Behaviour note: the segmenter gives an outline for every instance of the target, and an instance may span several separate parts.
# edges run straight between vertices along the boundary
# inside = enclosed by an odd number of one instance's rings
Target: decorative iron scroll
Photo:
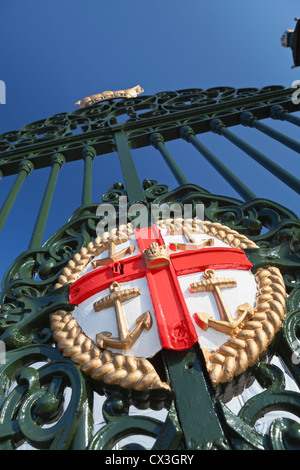
[[[265,436],[255,428],[256,422],[269,411],[288,410],[300,418],[300,394],[286,389],[283,372],[268,361],[273,356],[280,357],[300,387],[299,343],[300,319],[300,221],[290,210],[267,200],[257,199],[244,203],[236,199],[214,195],[195,185],[189,184],[172,190],[152,180],[144,180],[143,187],[147,203],[164,204],[204,204],[205,219],[215,223],[220,223],[245,235],[259,246],[260,250],[248,250],[247,255],[256,269],[270,265],[279,268],[283,276],[287,293],[287,316],[283,326],[265,355],[258,363],[226,385],[220,384],[212,391],[208,388],[220,418],[222,433],[215,440],[192,443],[185,441],[183,424],[179,422],[173,392],[158,390],[147,392],[129,391],[125,393],[118,387],[98,383],[82,374],[79,367],[54,346],[48,316],[66,305],[66,292],[63,287],[54,293],[54,287],[63,270],[76,252],[84,253],[95,238],[97,224],[100,220],[96,215],[97,204],[88,204],[75,211],[65,225],[51,236],[40,249],[24,251],[8,268],[2,283],[0,327],[1,338],[7,346],[6,361],[0,365],[0,404],[1,408],[0,449],[14,449],[26,442],[39,449],[110,449],[127,436],[140,434],[154,438],[153,450],[176,449],[300,449],[299,424],[291,418],[276,418]],[[262,391],[247,401],[236,416],[232,413],[226,403],[255,380],[261,385]],[[107,397],[102,410],[104,421],[103,427],[94,433],[93,394]],[[163,410],[167,411],[165,422],[145,416],[133,416],[128,413],[132,404],[142,409]],[[113,184],[103,198],[103,203],[110,201],[118,208],[118,197],[127,193],[121,183]],[[156,94],[155,99],[167,105],[180,108],[180,93]],[[224,101],[238,90],[210,91]],[[162,378],[166,380],[166,369],[161,357],[154,357]],[[209,93],[201,98],[192,91],[187,96],[192,100],[208,99]],[[125,449],[142,448],[137,444],[128,444]],[[194,413],[200,415],[204,412],[195,408]],[[185,367],[191,367],[187,361]]]
[[[293,89],[288,89],[281,86],[267,86],[263,88],[243,88],[239,89],[223,86],[205,90],[201,89],[190,89],[175,91],[167,91],[135,98],[127,98],[120,100],[109,99],[91,106],[68,113],[60,113],[24,126],[19,130],[3,133],[0,137],[0,169],[4,176],[18,172],[18,164],[23,160],[25,151],[28,160],[33,163],[36,169],[51,165],[51,156],[57,152],[62,152],[68,162],[82,158],[81,149],[87,145],[91,145],[97,150],[98,154],[109,153],[115,150],[112,132],[122,129],[127,133],[132,149],[149,145],[149,136],[156,132],[162,134],[166,141],[178,138],[178,130],[182,125],[191,126],[196,133],[208,132],[209,128],[209,122],[215,118],[222,119],[226,126],[231,126],[239,124],[239,117],[245,111],[250,111],[260,119],[269,117],[271,108],[280,104],[287,112],[296,110],[299,106],[294,105],[291,100]],[[119,123],[118,118],[121,118],[123,124]]]

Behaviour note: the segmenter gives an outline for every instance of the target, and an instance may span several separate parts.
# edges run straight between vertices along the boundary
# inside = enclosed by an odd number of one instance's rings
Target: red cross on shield
[[[122,259],[122,270],[113,270],[114,261],[98,268],[84,275],[70,285],[69,304],[79,306],[88,299],[98,294],[101,299],[101,293],[114,283],[121,286],[125,283],[143,278],[147,280],[148,290],[151,297],[161,348],[180,351],[188,349],[198,341],[198,337],[195,325],[196,323],[188,307],[179,282],[179,277],[195,273],[202,273],[208,270],[216,272],[220,270],[228,270],[249,271],[252,265],[246,256],[243,250],[223,246],[202,248],[170,253],[169,262],[164,265],[152,266],[147,266],[143,253],[151,248],[152,244],[157,244],[160,248],[166,244],[157,225],[135,230],[135,236],[140,254],[132,254],[126,258]]]

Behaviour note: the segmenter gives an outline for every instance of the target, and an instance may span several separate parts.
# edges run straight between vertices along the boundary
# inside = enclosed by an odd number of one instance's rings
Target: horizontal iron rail
[[[271,108],[280,104],[287,113],[299,111],[300,106],[292,103],[291,97],[294,89],[283,89],[262,93],[258,93],[253,96],[245,98],[237,98],[219,103],[184,109],[160,116],[148,118],[138,121],[109,125],[105,128],[50,140],[27,145],[14,150],[0,152],[0,170],[4,176],[18,173],[19,162],[25,158],[33,163],[35,169],[51,166],[51,158],[54,153],[58,152],[63,154],[67,162],[78,160],[82,159],[82,146],[92,145],[95,149],[98,156],[116,151],[114,135],[117,131],[127,133],[129,144],[131,149],[149,146],[149,139],[153,132],[159,132],[167,142],[178,138],[178,133],[183,124],[191,125],[196,134],[204,133],[209,131],[210,121],[216,117],[221,118],[227,127],[235,126],[240,124],[240,116],[246,110],[251,111],[258,120],[270,117]],[[103,136],[103,141],[98,140]]]

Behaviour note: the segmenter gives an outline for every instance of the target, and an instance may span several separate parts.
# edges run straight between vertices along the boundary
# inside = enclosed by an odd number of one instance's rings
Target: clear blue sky
[[[101,91],[127,88],[140,84],[145,90],[145,94],[196,87],[205,89],[216,86],[261,87],[268,85],[283,85],[289,88],[294,80],[300,80],[300,68],[291,70],[292,61],[291,52],[281,47],[280,38],[284,30],[294,26],[294,16],[300,16],[299,0],[253,0],[249,2],[238,0],[213,0],[209,2],[169,0],[111,0],[107,2],[99,0],[1,0],[1,56],[0,79],[5,81],[7,89],[6,104],[0,106],[0,133],[17,129],[26,124],[62,112],[69,112],[78,108],[73,104],[79,99]],[[32,228],[39,206],[39,197],[48,177],[49,169],[35,171],[26,181],[4,230],[1,236],[1,258],[0,277],[16,255],[27,248]],[[241,158],[241,152],[219,136],[201,136],[202,141],[239,175],[258,196],[277,201],[299,214],[299,197],[276,179],[259,170],[259,166],[247,157]],[[188,144],[176,146],[171,142],[168,148],[190,181],[218,194],[239,197],[229,186]],[[46,232],[47,237],[63,224],[80,203],[80,195],[72,193],[72,185],[81,183],[82,162],[71,164],[71,174],[66,166],[61,170]],[[300,172],[299,155],[261,136],[255,129],[243,129],[238,132],[261,151],[298,176]],[[97,203],[110,184],[121,180],[122,176],[115,156],[105,156],[94,161],[93,199]],[[150,168],[148,153],[136,150],[133,154],[141,179],[149,177],[176,188],[176,182],[164,164],[154,165]],[[276,122],[272,125],[299,140],[299,129],[289,124]],[[0,186],[1,205],[15,177],[3,177]],[[153,161],[161,162],[157,155]]]

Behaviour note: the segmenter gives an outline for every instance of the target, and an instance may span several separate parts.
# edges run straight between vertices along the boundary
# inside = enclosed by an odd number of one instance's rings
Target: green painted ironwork
[[[46,188],[40,208],[36,221],[31,240],[29,246],[30,249],[37,249],[42,243],[44,233],[49,212],[53,196],[58,175],[60,169],[64,163],[64,159],[63,155],[59,154],[54,154],[51,161],[51,170]]]
[[[195,136],[210,131],[212,124],[220,124],[218,131],[232,137],[229,127],[238,125],[244,112],[251,112],[258,121],[270,117],[284,120],[300,108],[291,102],[292,90],[281,87],[266,87],[261,90],[223,87],[206,90],[192,89],[116,101],[112,100],[70,113],[63,113],[24,127],[20,130],[2,135],[0,141],[0,170],[4,176],[18,174],[0,215],[2,228],[26,177],[32,169],[52,167],[29,248],[18,256],[5,273],[2,283],[0,325],[0,338],[7,347],[5,362],[0,363],[0,449],[17,449],[24,441],[37,449],[100,450],[111,449],[127,437],[141,435],[152,439],[151,450],[242,449],[300,449],[300,424],[292,415],[300,419],[300,392],[286,389],[283,371],[269,362],[272,357],[279,357],[296,385],[300,388],[299,334],[300,330],[300,221],[294,213],[281,205],[256,196],[214,155]],[[54,286],[63,269],[74,254],[94,240],[99,219],[96,212],[99,204],[112,203],[118,212],[119,196],[127,196],[128,204],[141,202],[150,209],[152,203],[160,205],[189,204],[195,209],[197,204],[204,204],[205,219],[226,225],[255,241],[261,250],[247,252],[255,269],[269,264],[279,267],[283,275],[288,295],[286,320],[264,357],[255,365],[228,384],[212,389],[200,348],[196,347],[184,352],[162,351],[155,359],[161,374],[172,383],[172,392],[155,390],[148,393],[128,391],[94,381],[83,374],[79,367],[54,346],[49,323],[49,314],[60,309],[73,310],[68,301],[68,285],[54,291]],[[187,180],[176,162],[166,149],[165,142],[182,137],[192,144],[237,191],[244,200],[213,194]],[[82,204],[62,227],[42,243],[44,231],[57,178],[61,164],[83,159]],[[152,145],[158,148],[180,185],[173,190],[149,178],[140,183],[130,150]],[[118,151],[125,184],[118,182],[111,185],[100,201],[92,202],[92,164],[95,156]],[[237,415],[232,412],[228,403],[256,380],[262,390],[244,403]],[[264,435],[255,426],[262,416],[274,410],[289,410],[291,418],[276,418]],[[283,168],[276,168],[276,176],[290,184],[296,184],[295,179],[290,180]],[[164,418],[153,418],[142,412],[148,409],[165,411]],[[100,407],[104,424],[95,430],[95,414]],[[135,443],[120,445],[123,449],[137,450],[143,447]],[[234,143],[248,153],[249,146],[234,138]],[[117,119],[123,113],[128,117],[124,124],[118,124]],[[129,414],[133,405],[140,410],[140,416]],[[251,155],[259,156],[251,147]],[[80,125],[82,132],[73,132]]]
[[[0,214],[0,231],[2,231],[4,225],[16,199],[24,181],[28,175],[29,175],[33,168],[33,164],[30,161],[24,160],[20,162],[18,170],[18,175],[1,209]]]
[[[300,195],[300,180],[276,163],[256,149],[250,145],[242,139],[227,129],[224,123],[221,120],[217,119],[211,121],[211,130],[222,135],[242,150],[261,165],[290,187]]]
[[[257,120],[253,114],[248,112],[246,112],[241,115],[241,123],[246,126],[253,127],[259,130],[274,139],[298,153],[300,153],[300,143],[282,133],[277,131],[277,130],[272,128],[264,123]]]
[[[194,347],[187,351],[164,351],[164,359],[168,372],[169,378],[175,391],[174,400],[180,425],[183,431],[184,448],[189,450],[194,449],[201,450],[208,449],[213,446],[226,449],[228,446],[221,424],[217,415],[216,405],[211,398],[212,393],[209,389],[209,385],[205,379],[203,371],[204,367],[204,362],[198,347]],[[191,394],[186,391],[192,392],[193,399],[191,402]],[[196,410],[196,416],[193,417],[194,410]]]
[[[95,157],[96,153],[96,152],[93,147],[89,146],[83,149],[84,163],[84,176],[82,194],[82,205],[88,204],[91,203],[92,199],[92,163]]]
[[[212,152],[197,139],[193,130],[188,126],[183,126],[180,131],[183,138],[194,145],[194,146],[206,159],[225,179],[237,192],[244,200],[250,200],[256,198],[256,196],[238,177],[217,158]]]
[[[151,135],[150,140],[151,144],[160,151],[160,152],[176,179],[179,185],[189,184],[188,183],[188,181],[181,170],[168,151],[164,144],[164,140],[161,134],[155,133]]]
[[[134,164],[128,143],[127,138],[125,134],[121,132],[116,132],[114,135],[116,147],[119,157],[122,169],[124,179],[126,186],[128,199],[131,204],[138,203],[144,201],[144,195],[142,187]]]
[[[276,120],[284,120],[289,122],[298,126],[300,126],[300,121],[299,117],[295,116],[294,115],[287,112],[286,111],[283,107],[279,105],[276,105],[271,108],[270,113],[270,117]]]

